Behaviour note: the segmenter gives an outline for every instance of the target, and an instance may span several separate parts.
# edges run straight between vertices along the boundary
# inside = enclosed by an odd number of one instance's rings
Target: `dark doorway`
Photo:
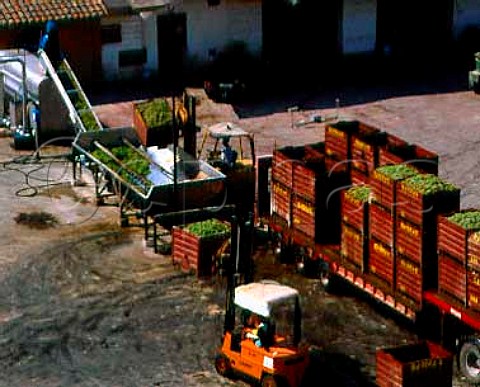
[[[157,21],[158,45],[159,75],[160,79],[165,86],[172,87],[182,87],[184,74],[185,56],[187,40],[186,35],[186,15],[183,13],[171,13],[173,14],[162,15],[158,16]]]
[[[285,72],[310,73],[314,71],[318,74],[334,62],[340,51],[339,36],[342,5],[342,0],[321,1],[317,0],[263,0],[263,41],[264,57],[266,61]]]
[[[381,53],[388,53],[392,55],[410,61],[425,61],[433,54],[438,55],[450,47],[452,40],[453,6],[453,0],[378,0],[377,27],[377,50]]]

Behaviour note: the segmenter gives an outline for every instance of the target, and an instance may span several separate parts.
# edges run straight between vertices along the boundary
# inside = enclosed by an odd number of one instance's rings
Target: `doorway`
[[[186,49],[187,43],[186,14],[182,13],[171,13],[173,14],[159,15],[157,18],[158,57],[159,76],[162,83],[168,86],[181,86],[183,83]]]

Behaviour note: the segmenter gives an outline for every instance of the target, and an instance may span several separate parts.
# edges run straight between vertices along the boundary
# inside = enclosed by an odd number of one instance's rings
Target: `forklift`
[[[232,229],[230,255],[227,268],[226,310],[222,340],[215,359],[215,369],[221,375],[227,377],[238,377],[259,384],[263,387],[300,387],[309,363],[309,347],[301,341],[301,327],[302,321],[299,292],[293,288],[268,279],[253,283],[253,271],[247,270],[242,272],[241,268],[252,268],[251,255],[251,247],[247,249],[242,235],[252,235],[248,227],[252,227],[251,221]],[[258,322],[258,326],[251,325],[254,320]]]

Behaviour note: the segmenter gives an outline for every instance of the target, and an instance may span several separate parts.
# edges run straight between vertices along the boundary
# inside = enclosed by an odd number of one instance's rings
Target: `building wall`
[[[376,41],[377,5],[377,0],[345,0],[343,4],[342,37],[343,54],[353,54],[374,52]]]
[[[206,0],[184,0],[183,9],[187,16],[187,54],[190,60],[196,63],[205,63],[212,59],[210,54],[219,53],[229,42],[238,41],[246,43],[247,47],[252,54],[260,54],[262,49],[262,8],[260,0],[220,0],[220,4],[216,6],[209,6]]]
[[[100,21],[84,21],[80,22],[59,25],[60,35],[60,44],[62,49],[65,53],[70,64],[82,84],[86,84],[91,83],[101,78],[101,38]]]
[[[102,21],[103,26],[107,25],[118,24],[121,26],[121,42],[111,43],[104,43],[102,46],[102,53],[101,58],[103,77],[107,80],[113,80],[132,77],[141,75],[143,71],[143,65],[139,65],[120,67],[119,56],[121,51],[142,49],[144,47],[143,18],[139,15],[129,15],[127,16],[119,16],[107,18]]]
[[[454,37],[457,39],[466,28],[471,26],[480,27],[480,0],[454,0],[453,29]]]

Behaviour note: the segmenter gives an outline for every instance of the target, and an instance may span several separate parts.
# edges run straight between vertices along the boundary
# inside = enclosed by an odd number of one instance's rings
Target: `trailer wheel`
[[[459,367],[462,374],[470,383],[480,383],[480,348],[479,344],[471,342],[465,342],[462,346],[459,356]]]
[[[226,356],[222,355],[217,355],[215,359],[215,368],[218,374],[224,377],[228,377],[230,376],[232,372],[232,368],[229,360]]]
[[[330,281],[330,268],[328,263],[322,260],[319,264],[318,271],[318,278],[320,279],[321,283],[325,289],[327,289],[329,285]]]

